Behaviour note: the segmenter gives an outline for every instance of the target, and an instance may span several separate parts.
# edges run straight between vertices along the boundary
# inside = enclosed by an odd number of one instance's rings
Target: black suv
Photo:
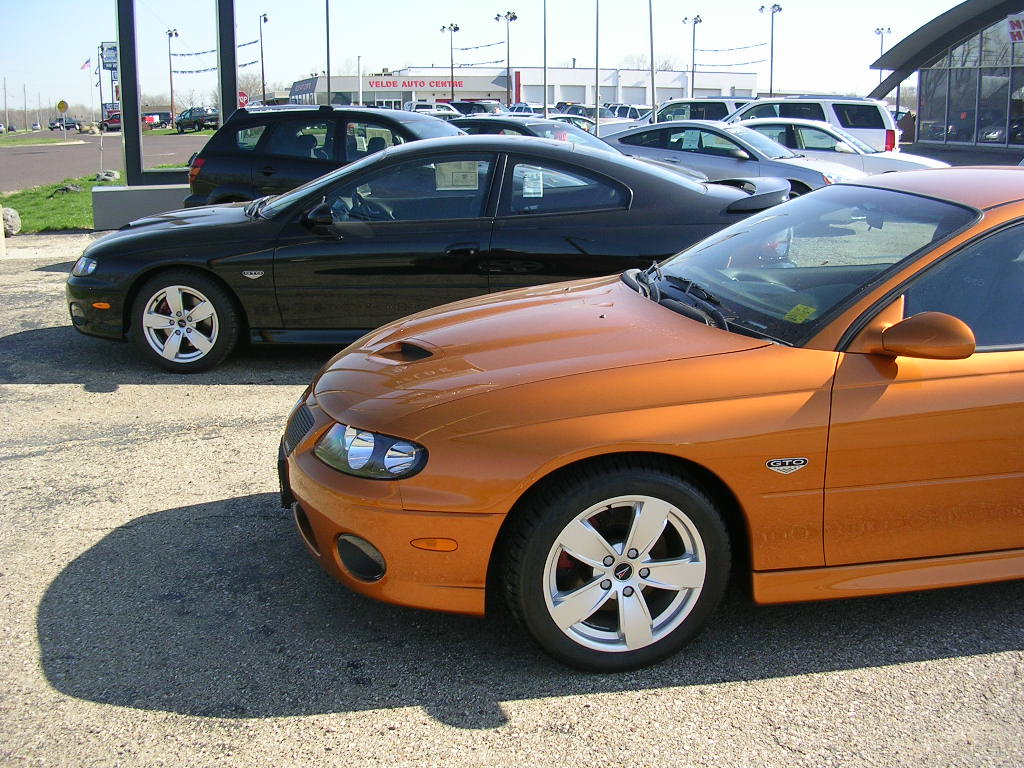
[[[59,117],[49,122],[48,126],[51,131],[61,129],[70,130],[79,128],[79,121],[77,118],[65,117]]]
[[[460,129],[432,116],[403,110],[365,109],[344,107],[288,106],[243,108],[234,112],[190,163],[189,178],[191,193],[183,202],[186,207],[250,200],[270,194],[280,194],[331,171],[391,146],[415,140],[463,134]]]
[[[179,114],[175,122],[178,133],[183,133],[187,130],[199,131],[205,128],[211,128],[216,129],[219,122],[219,111],[215,108],[197,107],[193,107]]]

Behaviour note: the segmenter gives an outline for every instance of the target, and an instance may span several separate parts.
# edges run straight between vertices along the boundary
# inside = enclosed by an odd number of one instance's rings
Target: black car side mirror
[[[335,220],[332,211],[331,206],[325,202],[321,202],[308,212],[305,217],[306,224],[311,227],[328,227],[334,224]]]

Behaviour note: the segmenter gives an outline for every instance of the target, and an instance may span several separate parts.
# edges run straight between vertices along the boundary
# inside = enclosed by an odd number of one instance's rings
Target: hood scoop
[[[371,352],[369,356],[378,359],[396,364],[405,364],[420,361],[434,356],[435,351],[421,342],[412,340],[405,340],[391,343],[375,351]]]

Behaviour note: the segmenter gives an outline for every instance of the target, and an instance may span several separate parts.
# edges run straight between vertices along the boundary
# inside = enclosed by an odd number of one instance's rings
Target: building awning
[[[1010,15],[1024,10],[1024,0],[966,0],[927,23],[887,51],[872,64],[870,68],[893,71],[869,94],[869,98],[882,98],[893,90],[905,79],[933,59],[965,38]]]

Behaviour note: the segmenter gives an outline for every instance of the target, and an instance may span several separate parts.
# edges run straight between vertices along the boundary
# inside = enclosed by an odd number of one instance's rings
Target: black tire
[[[178,373],[195,373],[213,368],[225,360],[238,344],[241,323],[238,310],[232,296],[214,279],[195,270],[181,269],[161,273],[149,279],[140,288],[131,308],[130,337],[147,358],[164,369]],[[176,305],[182,306],[179,316],[172,307]],[[165,316],[168,323],[164,329],[162,320]],[[188,310],[197,310],[195,317]]]
[[[182,135],[185,131],[184,127],[180,124],[178,124],[177,127],[177,132]]]
[[[514,615],[548,654],[571,666],[590,671],[613,672],[648,666],[676,652],[701,630],[724,593],[731,568],[730,542],[723,522],[711,499],[697,486],[652,461],[612,460],[568,473],[535,493],[517,509],[504,538],[501,566],[505,597]],[[634,553],[628,548],[635,525],[637,542],[643,540],[641,518],[649,513],[657,521],[661,509],[667,509],[664,526],[645,549]],[[596,539],[617,553],[584,561],[564,547],[566,540],[592,546]],[[664,588],[670,567],[672,578],[694,584],[676,589],[653,588],[650,581],[660,579]],[[558,610],[564,623],[584,601],[583,619],[562,629],[554,618]],[[623,629],[623,616],[641,617],[639,634]]]

